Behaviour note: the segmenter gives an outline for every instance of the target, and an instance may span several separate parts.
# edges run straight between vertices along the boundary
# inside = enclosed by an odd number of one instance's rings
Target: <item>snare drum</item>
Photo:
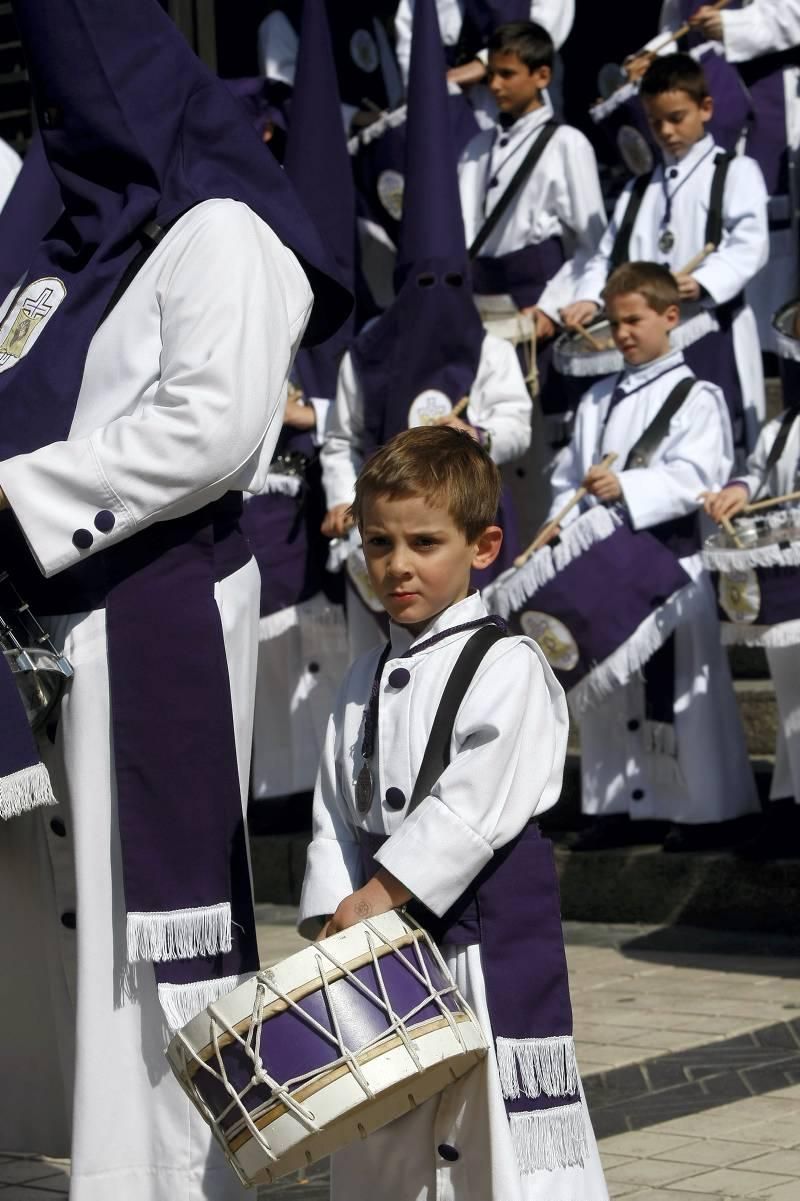
[[[707,539],[703,551],[704,562],[711,574],[716,594],[723,643],[765,647],[800,644],[800,509],[785,509],[735,521],[735,531],[741,546],[737,548],[724,530]]]
[[[377,1130],[438,1093],[472,1069],[488,1052],[485,1037],[427,933],[396,912],[390,912],[309,946],[242,985],[204,1011],[173,1038],[166,1052],[179,1082],[210,1126],[243,1185],[267,1184],[312,1163]]]
[[[671,634],[687,611],[690,578],[673,553],[647,531],[634,532],[616,511],[595,505],[564,529],[557,545],[547,545],[535,552],[522,567],[503,574],[484,594],[488,608],[510,621],[512,629],[537,641],[564,688],[574,715],[578,717],[632,678]]]
[[[553,356],[554,369],[565,377],[577,380],[585,391],[596,380],[621,371],[624,367],[624,360],[614,343],[608,318],[602,312],[584,327],[600,348],[595,348],[590,341],[578,332],[568,331],[560,335],[556,341]]]
[[[775,315],[772,322],[779,359],[779,366],[784,392],[784,403],[787,407],[791,404],[797,404],[800,397],[800,300],[795,299],[781,308]]]

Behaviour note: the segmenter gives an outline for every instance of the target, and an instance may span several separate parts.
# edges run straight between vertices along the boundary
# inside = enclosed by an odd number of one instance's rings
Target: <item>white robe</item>
[[[796,296],[798,285],[798,243],[797,212],[800,207],[800,183],[797,178],[800,143],[800,68],[788,67],[783,71],[786,112],[786,140],[791,152],[790,179],[790,195],[776,195],[769,198],[769,221],[783,222],[791,218],[792,228],[771,230],[769,262],[753,281],[749,289],[749,299],[757,317],[762,347],[766,350],[774,350],[771,322],[772,315],[780,305]],[[743,8],[722,10],[723,40],[720,48],[729,62],[735,65],[769,54],[788,50],[800,44],[800,0],[751,0]],[[660,25],[663,32],[680,26],[677,0],[664,0]]]
[[[715,143],[707,134],[678,163],[669,156],[658,166],[644,196],[630,239],[630,260],[657,261],[673,270],[680,269],[704,248],[709,195],[714,171]],[[722,305],[740,295],[767,261],[769,247],[766,190],[761,171],[755,161],[743,156],[731,162],[723,195],[723,233],[720,247],[691,273],[707,292],[713,305]],[[752,309],[746,303],[733,322],[734,350],[743,399],[749,446],[754,446],[765,411],[765,394],[757,327]],[[610,271],[610,254],[629,201],[630,184],[618,199],[610,225],[575,288],[575,298],[602,304],[602,292]],[[657,245],[667,209],[664,187],[673,198],[670,225],[675,241],[670,252],[662,252]]]
[[[758,810],[758,801],[726,658],[722,649],[712,592],[699,553],[680,560],[693,582],[686,601],[686,616],[675,632],[675,737],[678,756],[652,754],[645,741],[643,680],[636,678],[581,718],[582,808],[589,815],[629,813],[632,818],[698,823],[723,820]],[[619,402],[605,422],[617,376],[600,382],[587,392],[578,409],[572,442],[557,458],[553,481],[553,515],[580,485],[588,469],[611,450],[619,455],[615,467],[633,528],[640,530],[696,511],[699,492],[717,488],[730,474],[732,454],[730,424],[721,391],[713,385],[698,381],[673,419],[667,436],[653,454],[648,468],[622,469],[628,453],[656,415],[677,383],[689,374],[680,352],[675,352],[623,375],[620,387],[632,396]]]
[[[512,637],[490,649],[460,707],[454,726],[451,763],[411,817],[376,802],[366,817],[357,816],[353,782],[359,769],[363,706],[369,695],[379,651],[358,658],[344,681],[329,727],[314,803],[314,836],[309,851],[299,917],[301,931],[313,938],[322,915],[333,913],[341,900],[362,884],[356,829],[390,836],[376,858],[436,914],[443,914],[500,847],[516,836],[530,818],[550,809],[560,794],[568,725],[564,696],[534,642]],[[332,1158],[332,1201],[519,1201],[606,1201],[607,1193],[588,1114],[586,1124],[589,1152],[585,1166],[521,1175],[515,1159],[494,1056],[492,1051],[479,1067],[410,1114]],[[383,670],[383,680],[401,663],[412,675],[403,689],[382,685],[375,757],[375,796],[382,797],[391,785],[410,798],[442,691],[468,634],[456,634],[414,657],[398,659],[414,642],[408,630],[391,625],[392,652]],[[492,1045],[479,944],[443,947],[444,957]],[[487,613],[481,599],[474,593],[439,616],[417,641]],[[458,1150],[457,1162],[445,1162],[435,1150],[443,1142]]]
[[[0,1098],[0,1148],[72,1157],[71,1201],[201,1201],[236,1201],[242,1190],[206,1128],[168,1069],[162,1052],[167,1038],[151,965],[125,966],[125,920],[110,725],[105,613],[101,610],[47,622],[76,669],[63,703],[54,747],[42,740],[60,806],[7,822],[0,831],[0,953],[15,972],[2,975],[0,1059],[18,1082]],[[230,490],[261,487],[280,427],[286,377],[310,310],[311,290],[295,258],[244,204],[216,199],[196,206],[169,230],[91,342],[69,440],[0,463],[0,479],[42,571],[50,575],[154,522],[194,511]],[[230,676],[242,800],[246,804],[258,620],[258,572],[253,560],[216,586]],[[93,517],[102,508],[115,513],[115,527],[81,551],[71,541],[75,528],[94,529]],[[77,926],[69,930],[60,917],[77,911]]]
[[[0,138],[0,210],[4,206],[15,183],[22,166],[22,161],[18,153],[4,140]]]
[[[547,285],[538,306],[557,323],[560,309],[573,301],[575,284],[598,245],[607,224],[594,150],[585,135],[570,126],[561,125],[504,217],[483,246],[480,254],[497,257],[555,237],[563,239],[567,261]],[[463,152],[459,166],[459,182],[467,245],[471,244],[507,187],[541,129],[554,116],[550,102],[517,120],[509,129],[484,130],[474,137]],[[497,186],[487,191],[487,183],[496,178]]]

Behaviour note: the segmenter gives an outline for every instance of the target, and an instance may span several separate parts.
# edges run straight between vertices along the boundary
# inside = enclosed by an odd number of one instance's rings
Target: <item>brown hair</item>
[[[699,105],[709,96],[707,81],[702,68],[688,53],[674,53],[655,58],[643,76],[640,87],[640,94],[644,97],[654,97],[670,91],[684,91],[695,103]]]
[[[494,523],[500,499],[501,480],[498,469],[485,450],[466,433],[446,426],[420,426],[401,432],[382,447],[369,459],[358,477],[351,513],[360,528],[363,524],[365,503],[372,497],[381,495],[393,498],[418,495],[433,503],[444,503],[457,527],[462,531],[469,543],[474,542],[486,527]]]
[[[645,261],[624,263],[613,271],[606,284],[603,294],[603,298],[607,306],[609,300],[626,294],[637,293],[643,296],[649,307],[659,313],[663,313],[672,305],[680,306],[680,295],[677,283],[668,268],[657,263]]]

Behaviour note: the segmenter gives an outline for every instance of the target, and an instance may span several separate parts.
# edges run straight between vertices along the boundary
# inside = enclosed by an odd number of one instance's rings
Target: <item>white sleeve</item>
[[[574,285],[574,300],[591,301],[602,306],[602,294],[610,272],[611,257],[617,234],[626,213],[633,185],[632,181],[625,188],[617,200],[611,222],[607,226],[596,249],[586,263],[584,268]]]
[[[22,160],[15,150],[0,138],[0,209],[3,208],[13,188],[22,166]]]
[[[340,902],[362,885],[357,833],[350,821],[346,803],[342,797],[336,760],[336,727],[344,708],[349,672],[341,687],[334,711],[328,723],[315,790],[313,805],[312,840],[308,850],[298,917],[298,929],[307,939],[316,937],[323,920],[335,912]]]
[[[564,129],[563,136],[559,139],[562,164],[560,173],[565,189],[558,194],[561,201],[558,214],[574,245],[572,256],[548,283],[539,301],[538,307],[557,323],[560,310],[577,298],[576,288],[599,246],[607,225],[605,210],[595,153],[587,138],[578,130]]]
[[[282,11],[273,11],[261,22],[258,32],[258,56],[261,74],[271,80],[283,82],[292,87],[294,83],[299,40],[291,23]]]
[[[523,377],[515,349],[509,342],[491,335],[485,335],[477,374],[470,393],[470,401],[466,415],[472,424],[486,429],[491,435],[491,457],[499,465],[517,458],[524,454],[530,444],[531,434],[532,401]]]
[[[768,195],[761,170],[754,160],[743,156],[734,159],[730,165],[724,191],[723,206],[723,233],[719,249],[710,255],[693,274],[698,283],[708,292],[715,304],[723,304],[739,295],[750,281],[766,263],[769,256]]]
[[[0,463],[0,482],[42,572],[48,577],[152,524],[191,512],[226,494],[277,440],[294,347],[310,312],[312,293],[293,256],[251,210],[241,203],[225,201],[196,210],[191,235],[185,238],[160,286],[161,336],[160,375],[154,397],[137,413],[118,418],[87,436],[56,443]],[[95,516],[103,509],[114,514],[113,528],[82,550],[72,543],[76,530],[93,531]]]
[[[535,648],[526,641],[515,639],[495,645],[484,660],[459,710],[454,727],[451,761],[429,794],[384,844],[375,858],[433,912],[442,916],[492,857],[493,853],[516,836],[533,816],[551,806],[561,787],[568,723],[564,694]]]
[[[532,0],[530,8],[530,20],[543,26],[550,35],[554,43],[556,50],[560,49],[571,32],[575,15],[575,0]]]
[[[394,22],[395,34],[395,53],[404,83],[407,83],[410,64],[411,38],[413,17],[411,0],[400,0],[397,9]]]
[[[766,469],[769,453],[778,434],[781,423],[780,419],[775,419],[767,423],[760,432],[756,445],[747,460],[745,472],[737,476],[729,482],[744,484],[748,489],[751,499],[758,491],[766,477]]]
[[[593,460],[593,453],[587,454],[585,448],[587,437],[585,428],[590,410],[591,398],[587,396],[581,400],[576,415],[572,436],[568,445],[562,448],[555,459],[550,481],[551,491],[551,503],[548,515],[548,521],[552,519],[580,487],[584,478],[587,466]],[[576,519],[580,513],[580,506],[576,505],[563,521],[565,525]]]
[[[697,511],[699,493],[719,489],[729,478],[733,462],[732,438],[728,413],[721,390],[713,385],[698,382],[672,421],[668,435],[659,449],[658,460],[647,467],[620,471],[618,477],[634,529],[640,530]]]
[[[786,51],[800,45],[800,0],[752,0],[751,4],[739,10],[723,11],[721,15],[723,26],[723,41],[726,59],[733,63],[743,62],[769,53]]]
[[[351,356],[348,351],[343,358],[339,371],[336,399],[329,412],[325,436],[320,455],[323,486],[328,509],[353,501],[356,478],[364,461],[363,438],[364,430],[362,393],[354,368]]]
[[[314,429],[311,432],[313,442],[315,446],[321,447],[324,443],[330,411],[333,403],[328,399],[313,397],[309,397],[306,402],[314,409],[315,423]]]

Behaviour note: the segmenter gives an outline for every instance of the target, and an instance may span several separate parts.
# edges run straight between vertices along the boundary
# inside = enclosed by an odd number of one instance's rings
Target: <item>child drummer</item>
[[[672,54],[656,59],[642,78],[641,97],[654,138],[662,149],[663,161],[654,171],[631,182],[618,200],[610,225],[575,289],[576,300],[561,312],[566,325],[584,324],[598,312],[605,281],[613,268],[630,260],[658,261],[677,274],[684,319],[673,343],[682,347],[691,370],[722,388],[732,419],[735,448],[741,461],[754,446],[765,411],[764,385],[756,320],[745,298],[745,288],[768,260],[767,190],[758,163],[744,156],[732,158],[724,153],[705,130],[714,110],[702,68],[687,54]],[[697,258],[708,245],[715,247],[701,262]]]
[[[720,388],[697,379],[659,437],[649,429],[681,382],[694,378],[679,350],[670,349],[670,334],[679,321],[680,288],[667,268],[655,263],[628,263],[616,269],[603,292],[617,348],[626,362],[621,374],[595,384],[579,403],[573,440],[558,458],[552,480],[554,514],[583,483],[589,493],[588,503],[619,505],[625,510],[634,530],[647,530],[672,549],[691,578],[684,618],[672,638],[648,663],[641,678],[630,681],[600,707],[589,710],[581,720],[582,807],[595,820],[580,836],[575,849],[588,850],[650,839],[636,822],[673,822],[664,844],[667,850],[689,850],[717,844],[727,832],[713,826],[759,809],[726,657],[722,651],[714,601],[700,556],[697,497],[731,472],[733,452],[729,417]],[[628,465],[627,457],[640,440],[651,442],[644,462]],[[612,450],[619,458],[614,470],[595,466]]]
[[[731,520],[752,502],[796,493],[800,487],[800,300],[779,311],[775,324],[785,403],[784,411],[764,427],[744,473],[719,491],[706,494],[704,500],[706,511],[715,521]],[[775,689],[779,718],[775,765],[770,792],[771,801],[764,830],[743,852],[750,859],[800,857],[800,730],[797,683],[800,678],[800,645],[767,645],[766,656]],[[797,618],[800,622],[799,604]]]
[[[371,584],[390,618],[390,644],[357,658],[345,678],[329,726],[314,802],[314,827],[300,907],[300,929],[309,936],[332,933],[406,903],[435,931],[447,963],[488,1037],[489,1056],[472,1072],[386,1129],[333,1156],[333,1201],[404,1201],[448,1195],[461,1201],[533,1200],[606,1201],[607,1193],[575,1062],[557,885],[551,850],[531,820],[555,804],[560,793],[568,724],[564,695],[536,644],[524,637],[498,637],[482,659],[455,716],[448,764],[414,810],[408,809],[444,686],[470,637],[495,623],[470,583],[471,571],[488,566],[499,552],[503,532],[494,522],[500,494],[499,472],[486,452],[469,436],[445,426],[402,431],[372,457],[358,478],[352,512],[362,535]]]

